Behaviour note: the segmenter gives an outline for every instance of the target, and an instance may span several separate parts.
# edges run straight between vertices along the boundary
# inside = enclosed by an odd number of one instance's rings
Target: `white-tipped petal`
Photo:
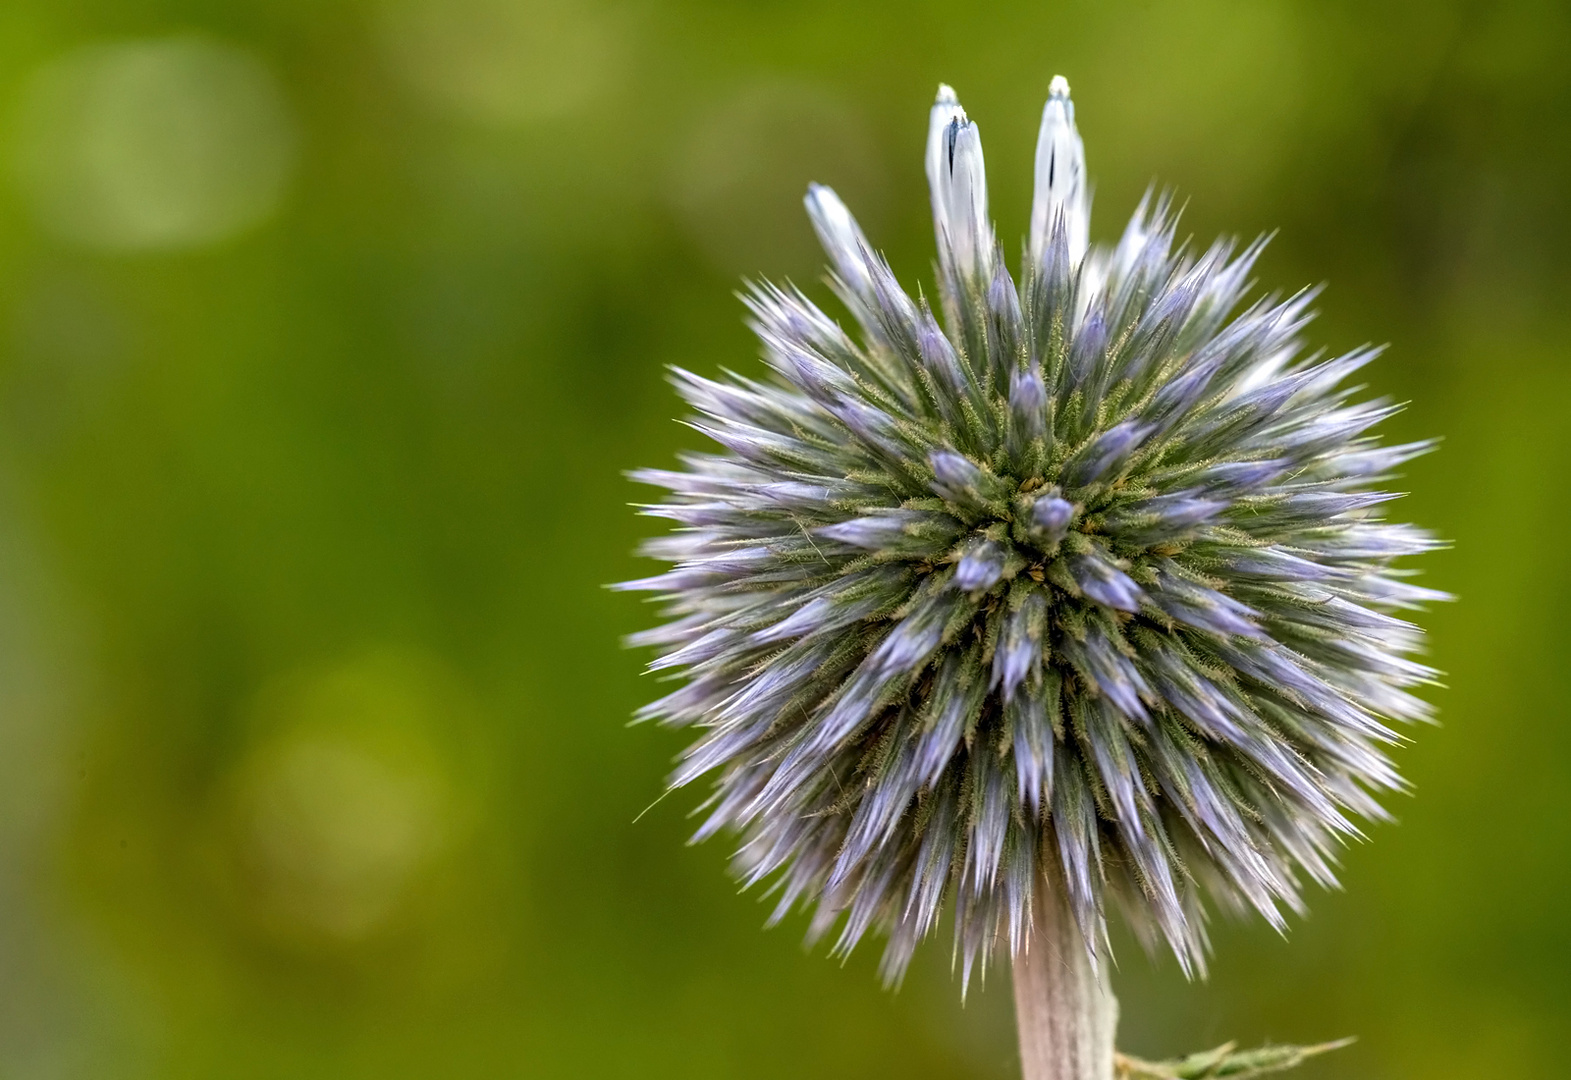
[[[993,239],[988,213],[985,167],[978,126],[969,121],[950,87],[941,85],[930,116],[927,164],[937,240],[941,259],[963,276],[989,278],[992,269]]]
[[[1055,76],[1050,87],[1050,96],[1044,108],[1036,151],[1034,191],[1029,242],[1032,261],[1040,264],[1057,221],[1061,217],[1066,231],[1071,262],[1078,263],[1087,251],[1089,240],[1089,198],[1083,143],[1075,127],[1073,106],[1067,81],[1061,76]]]
[[[934,104],[931,108],[926,156],[926,172],[930,188],[935,224],[939,221],[941,214],[941,176],[945,170],[944,164],[947,156],[946,133],[952,121],[957,118],[964,122],[966,115],[952,88],[946,84],[940,84]]]
[[[841,279],[859,296],[871,292],[872,282],[864,254],[870,250],[864,235],[845,204],[830,187],[810,183],[804,202],[815,232]]]
[[[978,126],[973,123],[956,119],[949,127],[948,225],[950,242],[957,267],[985,279],[991,276],[993,245],[989,219],[985,167]]]

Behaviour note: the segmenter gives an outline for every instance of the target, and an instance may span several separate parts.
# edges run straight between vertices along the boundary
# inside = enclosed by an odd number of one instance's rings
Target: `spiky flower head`
[[[1018,951],[1042,888],[1060,890],[1092,951],[1105,949],[1109,898],[1150,942],[1165,940],[1188,972],[1205,962],[1203,893],[1228,907],[1253,907],[1274,925],[1300,906],[1300,875],[1331,884],[1337,843],[1383,813],[1374,796],[1402,784],[1382,748],[1397,738],[1388,724],[1427,716],[1411,689],[1433,673],[1411,659],[1421,634],[1393,613],[1435,598],[1391,562],[1434,546],[1427,534],[1378,516],[1390,495],[1370,488],[1429,444],[1382,447],[1369,430],[1396,409],[1341,387],[1377,350],[1328,359],[1302,351],[1312,292],[1242,304],[1262,242],[1193,253],[1176,244],[1167,200],[1144,201],[1114,248],[1090,247],[1087,171],[1066,81],[1056,77],[1041,120],[1029,238],[1018,283],[1011,278],[990,224],[980,134],[946,86],[932,108],[926,161],[937,241],[939,311],[907,295],[833,191],[813,185],[806,208],[832,263],[831,285],[860,330],[855,338],[795,289],[759,284],[746,295],[769,375],[711,380],[677,369],[674,383],[719,451],[684,455],[682,470],[635,473],[671,495],[645,511],[680,526],[644,549],[675,568],[626,587],[659,593],[669,622],[633,638],[660,651],[652,666],[683,683],[640,715],[703,732],[682,757],[673,785],[714,778],[700,839],[725,829],[742,834],[735,869],[747,884],[773,879],[779,918],[798,904],[816,905],[813,934],[840,927],[836,950],[847,951],[872,927],[889,934],[884,973],[897,979],[951,897],[965,972],[1000,943]]]

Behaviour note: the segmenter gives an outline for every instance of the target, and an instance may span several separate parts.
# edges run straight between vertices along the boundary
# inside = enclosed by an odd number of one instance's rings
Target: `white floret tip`
[[[809,191],[804,200],[813,228],[842,281],[857,295],[866,296],[872,288],[872,279],[867,266],[868,246],[862,231],[844,203],[833,190],[825,185],[809,184]]]
[[[987,282],[992,275],[994,241],[989,217],[985,168],[979,130],[967,117],[950,86],[941,84],[930,115],[927,155],[927,172],[940,257],[947,269],[963,278]]]
[[[1083,143],[1076,129],[1068,82],[1061,76],[1055,76],[1051,83],[1049,99],[1044,107],[1036,150],[1034,188],[1029,237],[1030,256],[1034,265],[1041,266],[1055,228],[1062,227],[1066,232],[1068,252],[1072,264],[1078,264],[1089,247],[1089,196]]]

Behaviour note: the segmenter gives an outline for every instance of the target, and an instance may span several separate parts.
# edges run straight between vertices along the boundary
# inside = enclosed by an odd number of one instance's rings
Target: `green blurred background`
[[[652,528],[625,505],[645,495],[619,476],[692,444],[661,368],[757,365],[733,290],[744,272],[816,281],[818,259],[798,201],[809,179],[836,185],[909,283],[928,276],[931,238],[921,155],[933,87],[951,81],[984,132],[1001,235],[1024,232],[1036,119],[1053,73],[1072,80],[1097,192],[1093,237],[1110,240],[1153,178],[1191,200],[1184,222],[1197,238],[1282,229],[1260,270],[1267,286],[1330,282],[1315,333],[1334,350],[1390,339],[1371,388],[1413,402],[1389,437],[1446,436],[1444,450],[1412,467],[1402,513],[1456,541],[1424,579],[1463,598],[1424,618],[1452,688],[1438,693],[1444,722],[1399,754],[1418,795],[1345,859],[1346,893],[1319,894],[1285,941],[1261,925],[1217,925],[1214,973],[1198,986],[1123,941],[1117,974],[1126,1049],[1157,1056],[1224,1041],[1362,1036],[1304,1079],[1561,1077],[1571,996],[1568,565],[1555,551],[1571,468],[1571,19],[1561,3],[998,2],[796,0],[7,0],[0,21],[0,1077],[905,1077],[1006,1078],[1016,1073],[1007,978],[961,1002],[945,939],[927,948],[898,995],[879,989],[873,946],[842,967],[800,947],[801,921],[764,933],[765,909],[724,878],[725,844],[684,847],[691,792],[649,807],[681,738],[623,723],[655,690],[617,640],[653,613],[601,584],[647,572],[628,552]]]

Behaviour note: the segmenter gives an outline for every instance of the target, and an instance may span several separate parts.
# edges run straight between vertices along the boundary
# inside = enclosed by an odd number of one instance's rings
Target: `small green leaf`
[[[1354,1039],[1348,1038],[1312,1046],[1267,1046],[1239,1052],[1233,1042],[1214,1049],[1193,1054],[1181,1059],[1157,1062],[1150,1062],[1122,1054],[1117,1055],[1115,1069],[1118,1080],[1247,1080],[1296,1067],[1308,1058],[1349,1045]]]

